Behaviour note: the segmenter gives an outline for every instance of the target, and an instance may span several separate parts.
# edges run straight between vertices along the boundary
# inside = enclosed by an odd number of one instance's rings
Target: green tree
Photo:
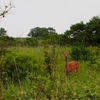
[[[32,28],[28,34],[28,36],[33,37],[42,37],[42,38],[47,36],[48,34],[49,32],[49,34],[56,33],[55,29],[51,28],[52,27],[47,28],[43,27],[44,28],[37,27],[36,28]]]
[[[0,36],[4,36],[8,34],[6,34],[7,32],[4,28],[0,28]]]
[[[91,18],[91,20],[85,24],[81,21],[80,23],[77,23],[71,26],[70,29],[71,30],[67,30],[62,37],[62,42],[66,43],[64,44],[79,45],[83,45],[81,44],[88,45],[99,45],[100,43],[100,17],[98,16],[94,16],[96,17]]]
[[[74,44],[84,43],[85,41],[84,42],[85,33],[84,35],[85,28],[85,24],[83,22],[77,23],[71,26],[69,31],[68,29],[64,34],[65,37],[68,37],[66,38],[68,43],[71,44],[69,43]]]
[[[100,44],[100,17],[98,16],[94,16],[93,19],[92,17],[90,21],[86,23],[86,30],[88,41],[90,41],[90,43],[94,44],[92,45],[96,45]]]

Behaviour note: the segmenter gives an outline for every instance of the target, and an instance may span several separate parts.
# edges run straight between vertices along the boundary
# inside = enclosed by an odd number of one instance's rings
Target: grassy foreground
[[[74,73],[71,75],[67,77],[66,76],[64,72],[64,58],[61,52],[62,52],[63,49],[65,52],[71,49],[72,48],[62,47],[56,47],[56,68],[52,71],[52,75],[49,75],[46,69],[46,65],[44,63],[44,52],[43,54],[44,49],[43,47],[29,48],[24,47],[20,47],[13,50],[18,54],[28,54],[32,56],[36,60],[36,64],[35,65],[37,68],[37,70],[33,70],[30,72],[28,72],[27,76],[24,80],[20,82],[20,86],[15,82],[12,84],[11,85],[9,81],[7,81],[7,88],[3,87],[3,93],[2,91],[3,99],[4,100],[99,100],[100,98],[100,72],[96,70],[93,70],[88,64],[88,60],[87,62],[81,61],[79,61],[80,67],[79,65],[79,70],[78,74]],[[51,64],[52,67],[54,67],[54,63],[53,65]],[[69,61],[71,60],[69,55]],[[20,75],[19,77],[21,77]]]

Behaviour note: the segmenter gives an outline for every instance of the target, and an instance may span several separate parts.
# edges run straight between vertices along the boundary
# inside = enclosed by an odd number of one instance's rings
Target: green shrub
[[[73,48],[72,46],[71,53],[71,58],[75,60],[82,60],[87,61],[89,59],[90,55],[90,51],[84,46],[74,46]]]
[[[26,77],[28,73],[33,71],[34,73],[37,69],[36,65],[35,67],[36,61],[33,56],[33,55],[26,53],[28,54],[18,53],[19,54],[15,53],[10,53],[12,54],[8,54],[6,55],[5,66],[5,70],[6,74],[8,77],[9,78],[14,81],[16,81],[16,80],[19,75],[20,80],[26,79],[24,78]]]
[[[90,46],[89,48],[88,46],[88,51],[89,49],[91,56],[90,54],[90,59],[89,60],[93,62],[97,59],[99,58],[100,53],[100,49],[98,47],[94,47]]]
[[[38,42],[36,38],[26,38],[25,43],[27,47],[27,45],[30,46],[34,46],[32,47],[38,46]]]
[[[94,47],[90,46],[91,47],[79,46],[75,46],[77,47],[72,47],[71,52],[71,58],[75,60],[79,60],[83,61],[81,60],[88,61],[89,61],[88,66],[89,66],[94,69],[99,70],[100,70],[100,49],[98,47]]]
[[[89,62],[89,66],[94,69],[99,70],[100,70],[100,49],[97,47],[88,47],[89,50],[91,55],[90,54]]]

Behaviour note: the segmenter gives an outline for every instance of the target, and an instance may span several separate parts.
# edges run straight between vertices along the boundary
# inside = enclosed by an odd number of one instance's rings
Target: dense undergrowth
[[[100,79],[100,71],[99,73],[100,65],[100,48],[96,47],[87,47],[89,48],[81,47],[74,47],[74,49],[71,47],[66,47],[50,46],[46,45],[43,47],[37,47],[33,48],[29,47],[30,48],[23,47],[19,47],[15,49],[11,48],[12,49],[10,53],[6,54],[4,62],[3,61],[4,70],[2,90],[1,92],[2,100],[99,100],[100,98],[100,83],[99,85]],[[64,72],[64,58],[62,54],[62,49],[66,52],[70,50],[71,51],[71,55],[69,57],[69,62],[73,59],[78,60],[78,61],[80,65],[78,74],[74,73],[70,76],[66,76]],[[80,58],[81,59],[76,59],[76,58]]]

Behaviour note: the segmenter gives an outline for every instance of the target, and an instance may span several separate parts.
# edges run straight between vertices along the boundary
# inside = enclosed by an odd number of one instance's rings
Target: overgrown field
[[[1,94],[2,100],[100,100],[100,49],[96,47],[89,47],[88,50],[90,50],[88,54],[80,54],[81,56],[79,60],[78,58],[79,66],[79,70],[78,74],[74,73],[69,76],[67,76],[64,72],[64,58],[62,54],[62,50],[66,52],[70,50],[72,50],[75,52],[77,52],[75,56],[74,53],[69,56],[69,61],[71,61],[73,56],[74,59],[76,55],[80,53],[80,50],[76,51],[71,48],[73,47],[57,47],[59,46],[51,47],[46,46],[44,47],[34,47],[36,48],[28,47],[18,47],[14,49],[12,47],[11,52],[5,55],[3,64],[4,68],[4,72],[2,80],[2,88],[0,92]],[[86,59],[82,59],[83,56],[87,55]],[[81,49],[84,51],[86,50]]]

